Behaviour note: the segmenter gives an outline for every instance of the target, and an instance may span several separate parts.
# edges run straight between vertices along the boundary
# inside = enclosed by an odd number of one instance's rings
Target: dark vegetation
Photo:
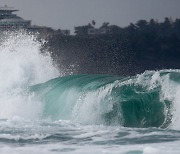
[[[70,72],[71,70],[76,73],[106,74],[125,75],[132,75],[143,72],[146,70],[169,69],[168,68],[176,69],[180,68],[180,18],[173,21],[169,18],[165,18],[164,22],[160,23],[152,19],[148,22],[145,20],[141,20],[134,24],[131,23],[129,26],[123,28],[116,26],[113,27],[111,34],[97,35],[71,36],[54,35],[50,38],[44,48],[49,48],[55,60],[59,65],[60,68],[68,68]]]

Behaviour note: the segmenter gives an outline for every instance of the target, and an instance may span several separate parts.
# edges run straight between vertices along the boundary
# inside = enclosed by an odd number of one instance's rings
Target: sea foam
[[[38,41],[36,37],[24,31],[20,31],[18,32],[13,32],[5,34],[0,46],[0,119],[5,118],[13,118],[14,116],[18,116],[26,118],[31,118],[38,117],[41,113],[42,104],[36,101],[32,94],[29,95],[27,89],[29,86],[47,81],[60,75],[58,69],[54,66],[53,61],[49,53],[47,52],[42,53],[41,48],[43,42],[42,40]]]

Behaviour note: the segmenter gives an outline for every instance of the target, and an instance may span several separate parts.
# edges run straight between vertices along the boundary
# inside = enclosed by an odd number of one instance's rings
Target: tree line
[[[77,73],[89,73],[127,75],[131,75],[135,74],[140,73],[146,70],[150,70],[174,68],[180,68],[180,19],[173,20],[170,18],[165,18],[163,22],[159,22],[153,19],[149,21],[143,20],[139,20],[136,24],[131,23],[131,24],[125,27],[113,26],[112,33],[109,34],[92,36],[91,35],[83,36],[66,36],[54,35],[50,38],[49,38],[48,42],[44,47],[49,49],[52,53],[52,55],[57,63],[59,64],[59,67],[63,67],[76,72]]]

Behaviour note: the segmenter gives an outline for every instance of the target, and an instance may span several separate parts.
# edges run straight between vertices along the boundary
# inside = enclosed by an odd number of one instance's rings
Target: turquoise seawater
[[[10,34],[0,45],[0,154],[30,154],[34,153],[49,154],[70,153],[83,154],[94,154],[98,153],[107,154],[157,154],[161,153],[166,154],[180,154],[180,70],[171,70],[147,71],[142,74],[129,77],[105,75],[65,75],[67,70],[58,70],[55,66],[54,62],[48,52],[42,53],[41,48],[43,41],[40,42],[32,35],[21,32]]]
[[[33,102],[33,107],[30,111],[32,117],[28,119],[19,115],[6,119],[0,119],[0,153],[10,153],[12,150],[15,153],[79,153],[120,153],[131,154],[154,153],[179,153],[180,133],[179,126],[179,113],[178,104],[179,98],[180,74],[178,70],[163,70],[161,71],[146,71],[145,73],[131,77],[123,77],[104,75],[74,75],[56,78],[43,83],[25,88],[23,92],[18,93],[18,96],[24,97]],[[38,116],[32,116],[38,113]]]

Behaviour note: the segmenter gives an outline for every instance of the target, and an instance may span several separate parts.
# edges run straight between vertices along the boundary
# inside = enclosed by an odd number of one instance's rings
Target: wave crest
[[[180,75],[179,70],[162,70],[160,71],[147,71],[143,74],[131,77],[120,77],[101,75],[81,75],[69,76],[48,81],[47,83],[33,86],[31,90],[34,91],[39,99],[44,102],[44,106],[43,117],[50,118],[56,120],[60,119],[65,120],[71,120],[85,124],[94,124],[117,125],[128,127],[159,127],[164,128],[172,126],[174,127],[178,120],[178,111],[175,110],[178,104],[179,77]]]

